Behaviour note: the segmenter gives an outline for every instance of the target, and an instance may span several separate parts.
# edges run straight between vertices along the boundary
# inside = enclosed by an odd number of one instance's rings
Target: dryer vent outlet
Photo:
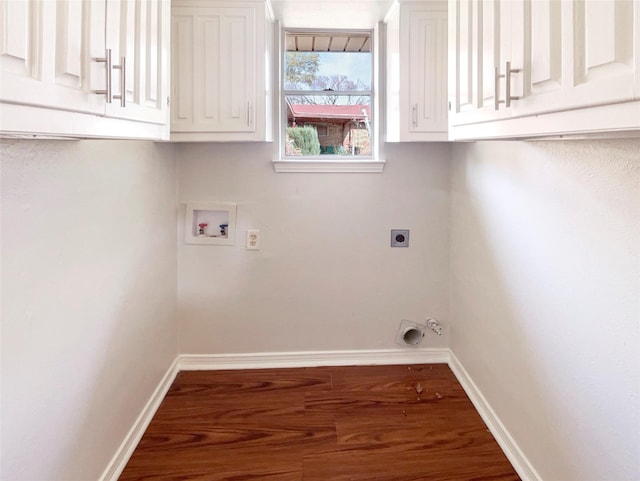
[[[422,341],[425,334],[425,326],[408,320],[402,320],[396,336],[396,343],[404,346],[417,347]]]

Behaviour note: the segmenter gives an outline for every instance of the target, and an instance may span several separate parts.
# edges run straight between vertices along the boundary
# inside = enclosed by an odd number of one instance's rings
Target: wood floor
[[[121,476],[120,480],[190,480],[355,481],[447,481],[520,480],[448,367],[440,365],[341,367],[228,371],[193,371],[179,374]]]

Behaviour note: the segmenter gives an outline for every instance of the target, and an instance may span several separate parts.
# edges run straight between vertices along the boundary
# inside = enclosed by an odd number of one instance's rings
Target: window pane
[[[355,90],[370,90],[372,74],[371,37],[370,32],[356,32],[342,31],[324,32],[288,31],[285,36],[286,47],[284,85],[286,90],[332,90],[336,91]]]
[[[354,155],[371,156],[371,97],[364,95],[328,95],[286,95],[287,126],[285,152],[287,156],[342,155],[349,156]]]
[[[360,53],[330,52],[287,52],[285,58],[285,90],[314,90],[319,91],[323,90],[344,91],[367,91],[371,89],[371,56],[370,52]]]

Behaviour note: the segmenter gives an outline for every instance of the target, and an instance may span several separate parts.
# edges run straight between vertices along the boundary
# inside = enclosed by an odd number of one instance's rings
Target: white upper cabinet
[[[105,56],[105,45],[104,30],[92,29],[92,24],[105,24],[105,7],[103,2],[75,0],[61,2],[9,0],[0,2],[0,52],[1,70],[0,97],[2,101],[99,114],[104,112],[104,98],[91,92],[92,82],[97,86],[97,78],[105,75],[104,66],[92,65],[91,58]]]
[[[514,115],[564,110],[630,101],[638,94],[634,85],[638,74],[637,57],[639,47],[636,42],[639,37],[636,30],[634,41],[634,15],[638,15],[640,3],[629,0],[606,1],[596,0],[561,2],[554,0],[514,3],[513,27],[515,36],[519,32],[512,54],[516,67],[523,70],[512,78],[514,84],[524,88],[522,99],[513,103]]]
[[[406,2],[400,1],[386,17],[387,98],[386,141],[390,142],[409,141],[430,141],[447,140],[447,2],[429,1],[420,1]]]
[[[510,19],[503,19],[510,14],[509,6],[511,0],[457,0],[449,4],[449,86],[450,104],[449,120],[451,127],[507,117],[509,112],[504,109],[500,110],[500,82],[496,77],[499,73],[499,69],[511,55],[510,29],[511,25]]]
[[[0,132],[4,135],[16,135],[168,139],[168,81],[170,0],[30,0],[9,0],[0,2]],[[120,103],[122,80],[125,80],[125,107]],[[121,68],[121,57],[125,57],[125,68]]]
[[[107,22],[106,45],[111,51],[113,67],[111,81],[114,100],[106,105],[108,116],[160,124],[166,124],[168,120],[170,22],[170,2],[159,0],[107,0]]]
[[[636,0],[535,0],[456,0],[450,2],[449,55],[450,134],[452,139],[496,138],[607,133],[640,129],[640,20],[640,2]]]
[[[267,3],[263,1],[216,1],[178,0],[173,2],[172,15],[172,80],[173,102],[171,120],[171,140],[183,141],[270,141],[272,136],[271,79],[269,62],[273,60],[272,52],[273,24]]]

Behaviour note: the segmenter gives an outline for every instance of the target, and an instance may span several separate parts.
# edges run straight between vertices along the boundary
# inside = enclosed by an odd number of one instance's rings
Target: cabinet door
[[[450,93],[449,118],[450,125],[462,125],[506,118],[512,113],[500,103],[496,104],[496,99],[504,101],[504,80],[496,77],[496,67],[500,74],[504,74],[504,63],[511,55],[511,23],[509,18],[511,14],[511,2],[507,0],[456,0],[449,3],[449,89]]]
[[[634,25],[634,16],[638,15],[638,2],[633,0],[600,1],[596,0],[561,2],[554,0],[540,0],[527,3],[521,0],[514,3],[512,18],[513,32],[512,36],[513,48],[511,60],[514,68],[523,69],[512,77],[512,85],[520,99],[512,103],[514,117],[567,110],[628,101],[634,98],[637,69],[635,58],[638,54],[637,35],[638,24]]]
[[[637,0],[618,0],[614,2],[606,2],[594,0],[574,1],[573,49],[570,53],[573,60],[573,83],[570,100],[575,100],[581,106],[615,103],[634,99],[635,80],[639,66],[636,62],[639,48],[640,27],[638,23],[640,4]]]
[[[446,12],[434,12],[415,10],[410,10],[409,29],[408,61],[409,65],[409,103],[408,129],[410,133],[435,132],[447,132],[447,95],[446,91],[447,51],[446,41],[447,35],[447,17]]]
[[[518,1],[511,20],[514,29],[512,34],[513,46],[511,60],[513,68],[521,70],[510,79],[516,95],[522,100],[513,104],[517,112],[529,109],[535,103],[540,104],[537,110],[552,109],[557,107],[568,79],[569,59],[563,56],[563,43],[568,39],[562,35],[568,33],[566,25],[569,13],[566,8],[562,12],[562,4],[556,0],[539,0],[535,2]],[[568,62],[563,65],[563,57]],[[566,1],[565,6],[570,4]]]
[[[37,1],[11,0],[0,2],[0,101],[77,112],[100,114],[104,112],[104,95],[93,94],[92,90],[103,89],[106,72],[105,63],[92,62],[92,58],[105,57],[104,29],[94,27],[104,24],[104,0],[81,0]],[[3,129],[11,130],[11,125],[3,125]]]
[[[106,27],[106,46],[112,50],[113,68],[111,74],[114,100],[106,105],[106,116],[160,124],[168,124],[168,83],[170,24],[170,0],[107,0]]]
[[[172,116],[172,132],[217,132],[224,133],[256,131],[256,87],[260,74],[256,68],[256,8],[251,7],[183,8],[174,7],[173,14],[174,39],[173,44],[173,80],[176,103]]]

